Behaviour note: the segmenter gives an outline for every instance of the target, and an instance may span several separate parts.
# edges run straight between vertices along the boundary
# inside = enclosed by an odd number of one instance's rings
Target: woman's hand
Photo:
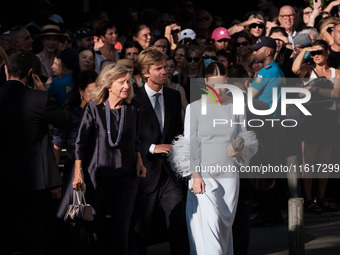
[[[192,190],[195,194],[203,194],[205,191],[205,184],[203,180],[199,174],[200,173],[193,173],[192,175],[193,179],[193,183]]]
[[[239,152],[238,152],[233,149],[232,144],[229,144],[227,149],[228,151],[228,155],[231,157],[238,158],[242,157],[244,148],[244,144],[242,148]]]
[[[318,45],[313,45],[315,46],[307,47],[303,48],[304,51],[305,49],[305,52],[311,52],[320,50],[323,51],[324,49],[322,46]]]
[[[78,191],[79,190],[81,189],[83,191],[85,190],[84,181],[82,176],[81,169],[79,168],[75,168],[74,177],[72,185],[74,189]]]
[[[172,50],[176,49],[178,42],[179,35],[181,30],[181,26],[177,25],[179,24],[173,23],[175,24],[171,24],[165,27],[165,36],[168,40],[170,44]]]

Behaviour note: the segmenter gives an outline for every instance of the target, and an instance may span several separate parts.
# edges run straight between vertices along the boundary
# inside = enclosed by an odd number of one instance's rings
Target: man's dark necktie
[[[157,93],[153,96],[156,98],[154,109],[154,110],[158,119],[159,124],[160,126],[161,132],[163,131],[162,120],[162,112],[161,107],[159,101],[159,97],[161,94],[162,93]]]

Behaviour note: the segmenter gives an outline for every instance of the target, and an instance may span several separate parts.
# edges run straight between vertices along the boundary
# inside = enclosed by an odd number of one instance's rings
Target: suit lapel
[[[170,126],[171,114],[171,97],[166,88],[163,88],[164,107],[164,123],[163,134],[163,138],[167,136],[166,135],[168,131]]]
[[[145,112],[149,113],[147,115],[150,120],[153,124],[159,131],[160,133],[160,128],[159,124],[158,119],[150,101],[150,100],[145,90],[145,87],[142,87],[141,90],[142,107],[145,107]]]

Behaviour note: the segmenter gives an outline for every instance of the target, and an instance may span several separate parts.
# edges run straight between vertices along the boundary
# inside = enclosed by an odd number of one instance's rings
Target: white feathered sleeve
[[[257,140],[255,132],[251,131],[243,131],[237,135],[241,137],[245,140],[244,144],[244,148],[242,157],[238,159],[235,159],[236,163],[240,165],[249,165],[249,163],[252,157],[257,153],[259,144],[258,140]]]
[[[184,124],[184,135],[179,136],[173,141],[172,146],[173,147],[168,157],[171,166],[173,171],[175,171],[177,177],[187,177],[191,175],[195,171],[194,166],[200,165],[201,157],[201,149],[200,138],[196,136],[196,132],[191,132],[196,129],[195,125],[196,121],[190,120],[190,103],[186,109],[185,119]]]

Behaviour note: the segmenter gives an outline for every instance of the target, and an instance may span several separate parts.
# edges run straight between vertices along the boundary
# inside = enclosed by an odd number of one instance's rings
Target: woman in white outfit
[[[246,127],[241,124],[230,125],[230,123],[244,123],[244,115],[233,115],[233,99],[225,94],[226,89],[208,89],[214,99],[207,94],[207,115],[201,115],[202,101],[198,100],[188,105],[186,112],[184,137],[180,137],[173,144],[173,150],[169,157],[174,169],[182,176],[187,176],[191,177],[189,181],[186,210],[186,215],[190,244],[190,254],[203,255],[228,255],[233,254],[232,227],[236,211],[239,191],[239,177],[237,170],[240,164],[246,164],[257,151],[257,140],[254,132],[246,131]],[[226,84],[227,78],[227,72],[225,66],[218,62],[213,62],[206,68],[206,77],[207,89],[215,84]],[[237,152],[231,144],[238,136],[242,136],[245,142]],[[229,124],[213,126],[214,119],[227,119]],[[228,167],[234,171],[227,171]]]

